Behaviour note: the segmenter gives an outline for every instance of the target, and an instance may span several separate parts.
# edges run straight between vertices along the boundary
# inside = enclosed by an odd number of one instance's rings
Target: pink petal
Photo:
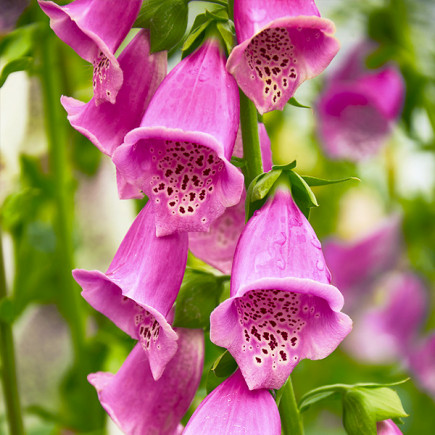
[[[387,420],[381,421],[377,423],[377,435],[398,435],[402,434],[402,433],[398,427],[391,419]]]
[[[216,41],[211,40],[176,66],[162,83],[153,98],[139,128],[127,134],[124,145],[118,148],[114,155],[114,161],[121,174],[129,184],[133,184],[149,196],[156,216],[156,234],[161,236],[180,231],[207,231],[212,221],[224,213],[225,208],[239,203],[243,187],[243,176],[229,161],[232,153],[239,120],[237,85],[225,69],[223,55]],[[188,94],[184,89],[190,89]]]
[[[234,374],[215,389],[205,398],[190,419],[183,433],[185,435],[210,434],[234,434],[238,433],[270,435],[281,435],[281,424],[278,409],[272,395],[266,390],[249,391],[239,369]]]
[[[227,64],[228,71],[234,76],[239,86],[243,91],[254,103],[260,114],[278,109],[282,110],[287,102],[294,94],[296,90],[305,80],[310,79],[318,75],[327,67],[338,51],[339,47],[338,41],[332,36],[336,29],[331,21],[315,16],[286,16],[276,19],[264,26],[234,48],[229,57]]]
[[[131,28],[138,14],[142,1],[134,0],[123,2],[116,0],[108,0],[104,2],[97,0],[77,0],[64,6],[60,6],[50,1],[38,0],[40,7],[50,18],[50,25],[59,38],[69,45],[83,58],[94,65],[94,94],[96,105],[108,101],[114,104],[118,92],[123,82],[122,70],[114,56],[115,52]]]
[[[203,367],[204,343],[202,330],[177,329],[179,348],[173,359],[169,362],[163,375],[158,381],[154,380],[148,366],[144,352],[140,345],[136,345],[116,375],[100,372],[88,375],[88,380],[97,390],[100,402],[112,419],[121,429],[125,434],[138,435],[152,433],[175,435],[179,433],[180,421],[192,401],[200,381]]]
[[[320,243],[308,222],[294,203],[289,192],[277,190],[274,196],[250,220],[243,231],[236,249],[232,272],[231,296],[212,312],[210,336],[212,341],[219,346],[226,347],[236,360],[250,389],[265,388],[280,388],[297,363],[303,358],[320,359],[330,354],[350,331],[352,322],[349,317],[340,312],[344,300],[339,290],[329,284],[330,276],[323,257]]]

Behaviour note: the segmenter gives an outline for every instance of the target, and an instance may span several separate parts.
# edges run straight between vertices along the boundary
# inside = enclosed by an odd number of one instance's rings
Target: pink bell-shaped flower
[[[277,406],[270,392],[266,390],[250,391],[241,373],[238,369],[232,376],[227,379],[206,397],[191,417],[183,433],[185,435],[207,434],[212,435],[227,435],[239,433],[250,434],[281,435],[281,422]]]
[[[135,220],[121,244],[106,273],[77,269],[73,271],[74,278],[83,289],[82,295],[91,306],[109,318],[121,329],[135,339],[139,340],[148,357],[153,375],[156,380],[160,377],[167,363],[171,360],[177,349],[177,336],[170,325],[171,310],[179,291],[187,260],[188,241],[187,234],[175,234],[160,238],[155,236],[154,218],[148,203]]]
[[[377,435],[401,435],[402,433],[396,424],[390,419],[388,420],[384,420],[379,422],[378,421],[376,426],[377,430]]]
[[[246,194],[244,189],[240,202],[234,206],[227,208],[223,214],[212,223],[208,232],[195,232],[189,233],[189,248],[194,255],[203,261],[211,265],[225,274],[230,274],[234,254],[239,237],[245,225],[245,202]],[[272,156],[270,140],[267,134],[264,124],[259,123],[258,128],[261,150],[264,171],[269,171],[272,167]],[[241,129],[239,128],[234,148],[233,155],[240,158],[243,158],[243,147],[241,135]]]
[[[135,185],[149,197],[155,214],[156,234],[162,236],[181,231],[207,231],[211,223],[223,213],[225,209],[238,203],[243,190],[243,175],[230,162],[239,123],[238,86],[225,69],[225,58],[217,40],[209,39],[201,47],[178,64],[163,81],[152,99],[139,128],[135,129],[125,136],[124,144],[115,151],[113,159],[122,176],[131,184]]]
[[[398,69],[393,64],[370,71],[364,64],[365,58],[374,47],[369,42],[358,45],[340,70],[332,76],[329,83],[317,104],[318,132],[326,153],[332,158],[338,159],[343,158],[356,161],[366,158],[376,153],[384,143],[390,132],[393,123],[399,115],[403,104],[404,96],[404,81]]]
[[[116,374],[101,372],[90,374],[87,379],[96,388],[100,402],[112,419],[126,435],[160,434],[175,435],[179,434],[180,421],[193,399],[200,381],[203,368],[204,342],[202,330],[192,330],[177,328],[178,340],[178,350],[167,366],[165,371],[159,380],[155,381],[149,367],[142,347],[138,343],[134,348],[120,369]]]
[[[320,243],[311,226],[295,204],[289,191],[278,188],[274,195],[248,222],[238,242],[233,264],[231,280],[231,297],[222,303],[212,312],[210,336],[212,341],[219,346],[227,348],[237,362],[250,389],[267,388],[280,389],[295,366],[303,358],[320,359],[329,355],[352,329],[351,319],[340,311],[343,305],[343,298],[338,289],[330,284],[330,275],[323,256]]]
[[[262,0],[234,0],[234,19],[238,44],[231,53],[227,65],[228,71],[233,74],[240,88],[254,103],[260,114],[277,109],[282,110],[287,102],[294,94],[297,88],[301,83],[318,75],[327,67],[338,51],[339,43],[333,36],[336,28],[331,21],[322,18],[313,0],[270,0],[266,2]]]
[[[40,7],[50,19],[50,26],[60,39],[73,48],[78,55],[93,65],[93,78],[94,98],[97,105],[106,101],[113,103],[116,101],[117,94],[123,82],[123,72],[114,54],[130,30],[139,12],[142,0],[130,0],[126,1],[116,0],[76,0],[64,6],[60,6],[53,2],[49,1],[38,0]]]
[[[122,52],[118,60],[124,75],[124,82],[118,93],[116,101],[113,105],[107,102],[99,105],[95,105],[95,96],[87,104],[73,98],[62,96],[61,102],[68,114],[68,119],[73,127],[85,136],[102,152],[111,157],[116,148],[122,144],[125,136],[129,131],[139,126],[146,109],[154,93],[166,74],[167,63],[166,52],[150,53],[149,31],[141,30]],[[122,176],[118,175],[118,189],[121,199],[136,198],[142,198],[143,194],[135,187],[126,183]]]

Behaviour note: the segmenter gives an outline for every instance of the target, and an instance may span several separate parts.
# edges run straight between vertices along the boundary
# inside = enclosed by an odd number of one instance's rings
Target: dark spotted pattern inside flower
[[[282,97],[285,90],[294,86],[293,82],[297,81],[298,73],[296,66],[297,62],[294,52],[294,46],[290,38],[288,30],[284,28],[268,28],[253,38],[245,51],[247,61],[252,73],[251,79],[261,79],[264,83],[263,92],[264,98],[270,98],[271,104],[277,104]]]
[[[242,328],[243,338],[242,351],[251,354],[255,365],[260,366],[268,360],[272,362],[272,369],[277,369],[278,365],[295,364],[299,358],[298,349],[302,331],[306,325],[307,317],[312,316],[318,319],[320,314],[313,305],[309,303],[310,298],[304,297],[303,302],[301,294],[277,290],[254,290],[246,293],[242,298],[235,299],[239,321]]]
[[[156,347],[160,350],[160,346],[157,342],[159,337],[160,330],[160,326],[156,319],[155,319],[153,315],[143,308],[137,305],[137,312],[134,317],[134,323],[138,333],[138,338],[144,350],[148,351],[151,347]]]
[[[201,206],[209,200],[214,191],[219,174],[224,169],[224,163],[217,156],[215,152],[207,147],[195,143],[178,141],[165,141],[163,146],[155,144],[149,147],[152,161],[156,169],[155,174],[149,181],[150,187],[149,191],[156,203],[166,203],[171,214],[181,216],[192,216],[201,212]],[[205,216],[199,216],[202,223],[208,221]]]
[[[111,64],[108,58],[100,51],[98,56],[94,59],[93,64],[93,88],[96,92],[97,87],[102,85],[106,78]],[[110,97],[111,92],[107,88],[106,95]]]

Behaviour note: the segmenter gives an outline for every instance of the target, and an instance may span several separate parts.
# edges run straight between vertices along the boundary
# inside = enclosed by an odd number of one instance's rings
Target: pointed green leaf
[[[377,433],[375,416],[367,407],[359,392],[354,390],[350,390],[343,395],[343,425],[348,435],[376,435]]]
[[[216,359],[213,365],[207,374],[206,385],[207,394],[208,394],[224,381],[227,378],[237,369],[237,364],[234,359],[228,351],[225,351]]]
[[[295,168],[296,166],[296,160],[293,161],[287,164],[283,165],[274,165],[272,166],[272,170],[279,170],[277,169],[285,170],[291,170]]]
[[[329,397],[330,398],[333,396],[337,395],[337,393],[333,391],[323,391],[316,394],[314,394],[308,397],[300,402],[299,407],[300,412],[304,412],[305,411],[312,405],[325,399]]]
[[[234,156],[232,157],[231,158],[231,164],[239,168],[242,168],[246,166],[246,160],[243,158],[241,158]]]
[[[183,37],[187,27],[188,17],[188,8],[186,0],[148,0],[143,3],[137,19],[134,25],[136,27],[146,28],[150,30],[151,48],[152,53],[164,50],[168,50],[176,46]]]
[[[280,176],[283,170],[271,170],[270,172],[264,173],[262,177],[258,179],[256,183],[253,187],[251,196],[250,197],[250,201],[253,202],[261,200],[265,198],[277,180]]]
[[[360,179],[356,177],[349,177],[341,179],[332,180],[328,180],[315,177],[307,176],[302,176],[302,177],[309,186],[323,186],[327,185],[340,183],[352,180],[360,182]]]
[[[226,50],[228,54],[231,52],[234,45],[234,39],[235,31],[234,26],[231,21],[227,21],[225,22],[218,22],[216,26],[219,33],[225,45]]]
[[[309,109],[312,107],[304,105],[300,103],[293,97],[288,101],[288,105],[289,104],[293,106],[301,108],[305,108]]]
[[[11,61],[6,64],[1,71],[0,76],[0,89],[4,84],[9,75],[15,72],[20,71],[29,70],[33,64],[33,58],[25,56],[27,57],[22,57]]]
[[[186,39],[182,47],[183,57],[187,56],[189,54],[195,50],[199,44],[198,44],[203,38],[206,30],[211,22],[208,18],[207,20],[201,22],[197,27],[193,27],[191,32]],[[205,15],[203,14],[200,16],[205,17]]]

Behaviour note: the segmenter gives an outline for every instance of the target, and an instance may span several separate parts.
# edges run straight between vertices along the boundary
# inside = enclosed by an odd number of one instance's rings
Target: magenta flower
[[[269,0],[266,6],[262,0],[234,0],[234,19],[238,44],[231,53],[227,65],[228,71],[233,74],[242,90],[255,104],[260,114],[277,109],[282,110],[287,102],[294,94],[298,86],[303,82],[320,74],[329,64],[339,49],[339,42],[332,36],[336,28],[331,21],[322,18],[313,0]]]
[[[157,236],[163,236],[179,231],[207,231],[212,221],[224,213],[225,208],[238,204],[243,188],[243,176],[230,162],[239,121],[238,89],[235,80],[225,71],[225,57],[216,40],[208,40],[205,44],[177,65],[164,80],[152,99],[139,128],[127,134],[124,144],[115,151],[113,159],[119,170],[128,182],[135,185],[150,198],[155,216]]]
[[[390,132],[393,124],[400,113],[404,98],[404,81],[398,69],[394,66],[390,65],[374,70],[370,70],[365,67],[365,58],[373,48],[373,44],[365,43],[357,46],[341,69],[332,77],[329,84],[317,103],[318,132],[326,153],[332,158],[338,159],[342,158],[357,161],[375,154],[384,143]]]
[[[427,300],[425,288],[418,277],[410,273],[393,273],[375,284],[378,289],[375,297],[383,302],[381,306],[372,308],[362,313],[354,319],[354,331],[345,343],[346,349],[360,360],[372,363],[388,363],[402,359],[409,354],[425,315],[426,311]]]
[[[340,311],[343,305],[343,298],[339,290],[330,284],[330,274],[324,260],[320,243],[311,226],[294,203],[289,192],[278,189],[275,194],[248,222],[239,240],[234,259],[231,280],[231,297],[216,308],[211,315],[211,340],[218,345],[228,349],[237,362],[250,389],[265,388],[280,389],[295,366],[302,358],[321,359],[330,354],[351,330],[351,319]]]
[[[210,434],[234,434],[238,433],[272,435],[281,435],[281,422],[277,406],[271,394],[266,390],[250,391],[247,387],[246,382],[238,369],[232,376],[227,379],[206,397],[191,417],[183,433],[185,435]]]
[[[188,240],[186,234],[176,234],[161,238],[155,237],[154,217],[147,203],[133,223],[105,274],[98,271],[74,270],[72,274],[83,290],[82,295],[91,306],[109,318],[121,329],[135,339],[139,340],[149,359],[151,370],[156,380],[160,377],[166,365],[177,351],[177,336],[169,324],[172,308],[181,284],[187,260],[187,248]]]
[[[167,67],[166,52],[160,52],[150,55],[149,31],[141,30],[123,51],[119,57],[119,65],[124,74],[124,83],[119,92],[115,104],[106,103],[96,106],[94,97],[87,104],[70,97],[61,96],[61,102],[68,114],[68,119],[73,127],[85,136],[102,152],[111,157],[116,148],[122,144],[125,136],[130,130],[138,127],[152,96],[165,76]],[[142,198],[143,194],[135,187],[126,183],[122,176],[118,175],[118,186],[119,194],[122,199],[133,198]]]
[[[402,235],[401,230],[401,219],[399,215],[392,215],[384,220],[379,226],[369,234],[358,240],[346,242],[330,239],[324,243],[324,255],[332,274],[332,281],[344,294],[346,301],[346,307],[350,307],[361,300],[361,295],[367,293],[367,289],[379,275],[391,269],[397,262],[401,254]]]
[[[409,366],[419,383],[431,396],[435,401],[435,333],[432,331],[430,335],[417,344],[410,354],[409,362]]]
[[[116,375],[104,372],[93,373],[88,376],[88,380],[97,390],[100,402],[114,422],[118,425],[125,434],[131,435],[152,434],[150,433],[173,435],[181,433],[178,429],[180,421],[192,401],[199,384],[203,368],[204,342],[202,330],[191,330],[177,328],[177,332],[179,336],[177,352],[169,363],[160,379],[155,381],[150,370],[142,348],[138,343],[134,348]]]
[[[377,435],[401,435],[402,433],[396,424],[390,419],[389,420],[385,420],[383,421],[377,422]]]
[[[232,265],[233,258],[237,242],[245,224],[245,200],[246,194],[244,189],[240,202],[234,206],[227,208],[223,214],[212,223],[208,232],[195,232],[189,233],[189,248],[195,256],[219,270],[225,274],[230,274]],[[264,171],[269,171],[272,166],[272,155],[270,145],[270,140],[267,134],[264,124],[259,123],[258,127]],[[243,157],[243,147],[240,128],[239,128],[234,148],[233,155],[237,157]]]
[[[50,1],[38,0],[40,7],[50,19],[50,26],[60,39],[73,48],[78,55],[93,65],[93,78],[94,98],[97,105],[106,101],[115,103],[118,92],[123,82],[123,72],[114,54],[131,28],[138,14],[142,0],[121,1],[117,0],[76,0],[64,6],[60,6]]]

